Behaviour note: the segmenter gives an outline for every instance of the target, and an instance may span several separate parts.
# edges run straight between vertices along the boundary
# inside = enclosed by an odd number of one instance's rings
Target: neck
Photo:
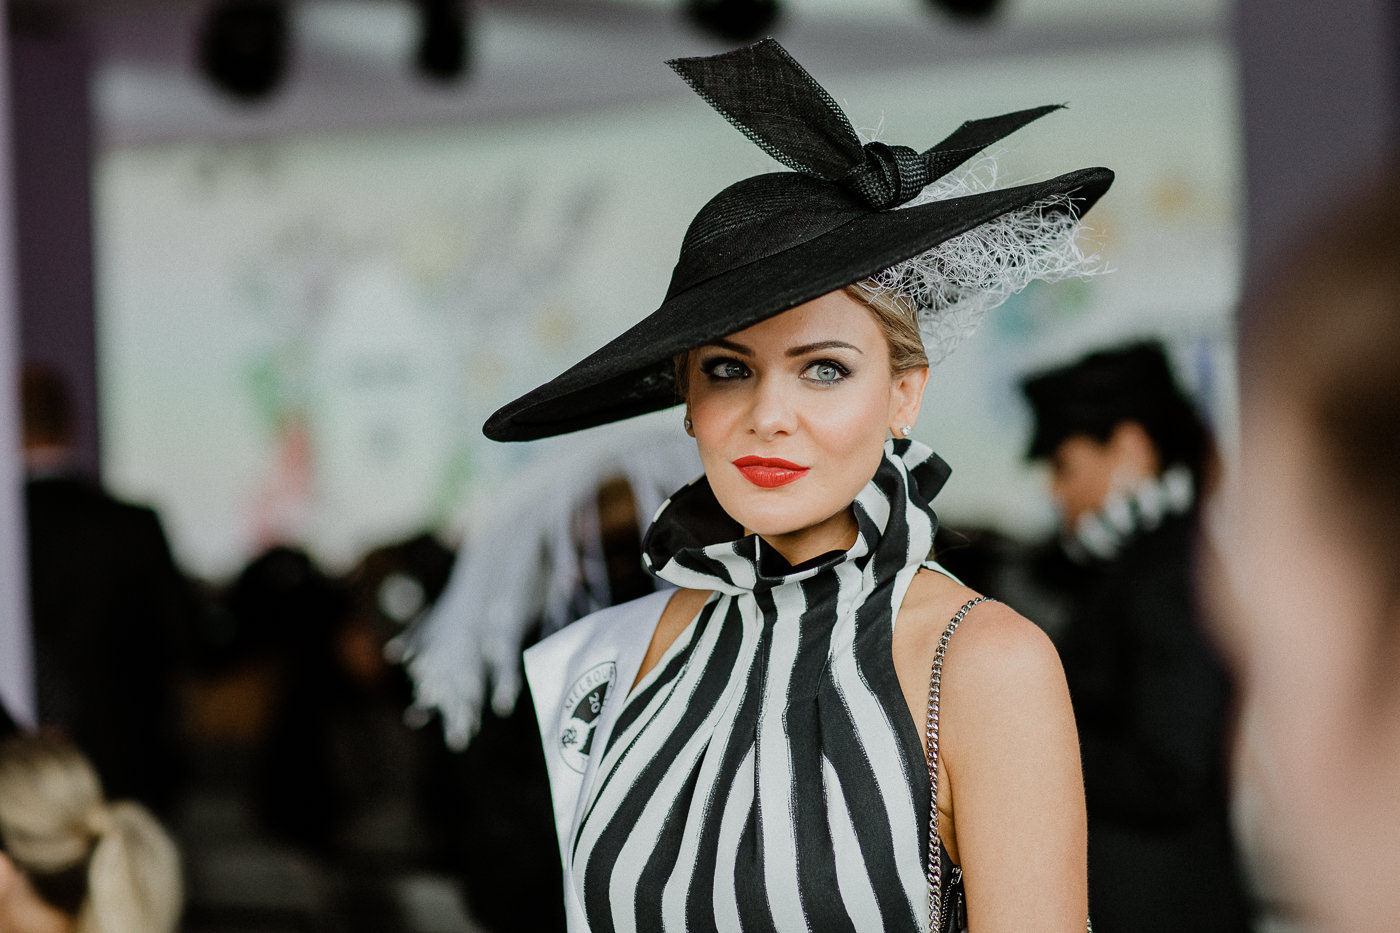
[[[854,545],[858,536],[858,528],[850,506],[820,523],[791,533],[771,535],[759,535],[765,543],[780,555],[789,565],[796,566],[821,555],[834,551],[845,551]],[[753,533],[746,528],[746,533]]]

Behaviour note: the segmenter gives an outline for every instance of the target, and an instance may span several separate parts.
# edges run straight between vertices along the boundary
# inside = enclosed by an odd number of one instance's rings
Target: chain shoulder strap
[[[956,629],[973,607],[982,602],[996,602],[992,597],[978,596],[966,602],[954,615],[939,640],[930,676],[926,725],[926,755],[931,785],[927,877],[930,933],[940,933],[942,918],[941,888],[942,874],[937,798],[938,792],[939,704],[942,670],[947,648]],[[1086,920],[1086,933],[1093,933],[1091,918]]]
[[[954,615],[940,638],[935,655],[930,676],[925,736],[927,765],[929,769],[931,789],[928,846],[927,877],[930,933],[940,933],[942,915],[941,890],[942,872],[937,799],[938,800],[939,705],[942,670],[947,649],[954,632],[973,607],[983,602],[995,600],[985,596],[978,596],[967,601]]]

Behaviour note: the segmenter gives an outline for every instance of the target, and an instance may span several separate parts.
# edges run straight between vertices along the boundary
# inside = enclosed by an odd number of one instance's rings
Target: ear
[[[930,376],[930,369],[925,366],[903,372],[893,377],[891,387],[891,403],[887,427],[895,437],[901,437],[902,425],[916,425],[923,398],[923,394]]]

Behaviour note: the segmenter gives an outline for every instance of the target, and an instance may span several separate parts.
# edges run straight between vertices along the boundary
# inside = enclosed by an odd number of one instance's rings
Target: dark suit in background
[[[168,807],[178,784],[177,727],[172,678],[179,644],[189,631],[189,592],[173,561],[159,519],[152,510],[120,502],[90,482],[68,476],[31,477],[26,486],[30,580],[38,716],[41,727],[55,727],[66,733],[93,762],[111,798],[135,797],[160,812]]]
[[[1249,909],[1228,821],[1224,730],[1229,717],[1230,685],[1226,671],[1202,629],[1193,597],[1193,515],[1169,517],[1161,526],[1130,539],[1116,559],[1088,562],[1060,579],[1077,579],[1069,623],[1059,642],[1079,729],[1088,809],[1091,914],[1096,929],[1110,933],[1174,933],[1180,931],[1238,933],[1249,928]]]

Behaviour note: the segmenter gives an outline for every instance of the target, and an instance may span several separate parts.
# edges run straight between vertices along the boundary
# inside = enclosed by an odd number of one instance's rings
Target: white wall
[[[345,566],[367,547],[425,524],[448,524],[547,445],[491,445],[478,430],[494,407],[548,379],[654,308],[663,294],[684,228],[703,201],[732,181],[777,166],[692,95],[406,131],[287,134],[262,140],[108,145],[95,186],[106,477],[121,492],[159,505],[179,555],[196,573],[224,577],[259,548],[280,539],[306,544],[331,564]],[[1230,314],[1237,286],[1238,145],[1231,55],[1222,41],[1199,38],[994,58],[814,71],[861,128],[883,123],[882,139],[929,146],[963,120],[1050,102],[1071,103],[1009,139],[1001,184],[1102,163],[1119,171],[1116,185],[1092,216],[1111,275],[1028,292],[1003,308],[935,375],[918,433],[955,468],[939,509],[947,521],[1026,532],[1045,529],[1051,517],[1039,479],[1021,463],[1027,421],[1013,383],[1023,371],[1121,337],[1159,334],[1173,342],[1189,381],[1205,383],[1212,406],[1228,412]],[[657,59],[654,80],[682,86]]]

